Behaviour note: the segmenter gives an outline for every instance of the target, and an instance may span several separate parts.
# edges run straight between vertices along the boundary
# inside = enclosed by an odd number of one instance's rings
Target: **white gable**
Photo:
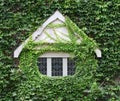
[[[46,19],[46,23],[45,21],[42,26],[37,29],[32,35],[32,40],[35,42],[40,42],[51,43],[60,42],[64,42],[68,41],[67,42],[71,41],[69,37],[68,31],[66,27],[64,26],[65,24],[65,17],[58,11],[56,11],[50,18],[49,17],[47,21]],[[30,37],[26,40],[24,40],[26,41],[22,43],[14,52],[14,58],[18,58],[21,52],[24,47],[24,46],[28,41]],[[101,52],[98,48],[96,51],[95,49],[95,53],[97,54],[97,57],[101,57]],[[81,41],[81,39],[78,39],[79,44]],[[60,26],[58,27],[55,26]]]
[[[46,26],[42,32],[35,38],[35,42],[39,42],[52,43],[59,41],[61,42],[64,41],[62,42],[66,41],[70,41],[68,31],[66,27],[65,26],[64,27],[65,23],[58,19],[55,20],[48,25],[49,26]],[[59,27],[55,27],[53,26],[52,29],[49,25],[56,25],[56,26],[59,25]]]
[[[43,30],[44,30],[46,26],[57,19],[59,19],[59,21],[65,22],[65,17],[58,11],[56,11],[50,18],[49,17],[47,21],[46,19],[46,23],[45,21],[42,26],[37,29],[33,34],[32,37],[34,41],[37,36],[38,38],[38,34],[39,36]]]

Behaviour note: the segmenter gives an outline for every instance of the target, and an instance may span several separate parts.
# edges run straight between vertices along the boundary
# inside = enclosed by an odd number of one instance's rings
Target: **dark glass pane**
[[[52,76],[62,76],[63,75],[62,71],[63,73],[62,64],[62,58],[52,58]]]
[[[47,75],[47,58],[38,58],[38,64],[37,62],[39,69],[39,70],[43,75]]]
[[[75,71],[75,59],[68,58],[67,60],[68,72],[67,70],[68,73],[66,74],[70,75],[74,75]]]

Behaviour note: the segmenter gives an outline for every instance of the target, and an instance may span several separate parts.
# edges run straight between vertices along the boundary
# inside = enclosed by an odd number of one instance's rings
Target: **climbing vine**
[[[120,39],[119,41],[120,35],[120,0],[93,0],[36,0],[6,0],[1,0],[0,3],[0,40],[0,100],[3,101],[14,101],[14,100],[18,95],[22,96],[23,91],[25,92],[27,100],[28,95],[35,100],[40,98],[37,97],[38,93],[42,95],[40,91],[40,87],[39,83],[35,85],[34,80],[27,82],[28,88],[25,83],[27,78],[26,74],[21,71],[21,69],[16,67],[15,60],[13,57],[13,51],[30,35],[50,16],[58,9],[62,14],[70,17],[79,27],[83,31],[90,37],[96,40],[99,46],[102,51],[102,59],[98,59],[98,64],[96,76],[97,83],[102,92],[93,94],[95,95],[88,95],[93,98],[97,101],[120,101],[120,79],[119,81],[120,75]],[[65,82],[69,81],[69,85],[73,85],[72,81],[70,82],[71,79],[67,79]],[[21,84],[21,94],[19,88],[19,94],[17,88]],[[74,90],[70,90],[74,97],[78,94],[73,94],[72,92],[75,92],[75,88]],[[56,100],[61,100],[63,99],[56,96]],[[48,83],[43,81],[41,85],[45,83],[46,86]],[[43,100],[49,97],[45,95]],[[23,55],[27,47],[21,55],[21,58]],[[44,95],[47,91],[45,89],[43,93]],[[57,90],[59,91],[54,93],[54,94],[58,93],[62,90]],[[52,96],[49,88],[49,95]],[[21,96],[21,98],[17,100],[24,100]],[[70,98],[74,101],[70,96],[65,98]],[[93,90],[96,86],[92,86]],[[63,47],[68,49],[69,47]],[[61,24],[57,26],[62,26]],[[60,42],[59,45],[62,46]],[[32,50],[28,49],[30,51],[32,52]],[[52,80],[48,79],[51,81],[52,85]],[[89,101],[89,98],[86,100]],[[96,85],[96,83],[92,84]],[[78,92],[79,93],[82,91]],[[64,92],[63,95],[64,97]]]
[[[31,39],[25,47],[20,57],[20,64],[19,66],[22,71],[25,75],[26,76],[26,80],[21,83],[18,87],[18,94],[16,99],[27,100],[31,99],[32,100],[46,100],[44,101],[50,100],[48,101],[57,100],[61,101],[70,100],[76,100],[76,101],[89,99],[91,100],[95,99],[92,96],[99,92],[101,92],[100,91],[97,85],[95,77],[96,73],[97,61],[93,53],[94,53],[94,49],[97,47],[95,42],[91,39],[86,36],[83,31],[81,31],[68,17],[65,23],[69,31],[69,36],[70,38],[72,34],[71,42],[67,43],[69,42],[63,43],[65,42],[59,42],[52,44],[43,43],[39,42],[33,42]],[[74,75],[73,76],[59,77],[48,77],[40,73],[37,65],[37,61],[38,57],[46,52],[51,52],[49,51],[60,52],[72,53],[75,55],[76,61],[76,70]],[[77,33],[80,38],[81,35],[82,41],[81,43],[78,43],[76,39],[73,38],[75,37],[74,33]],[[40,49],[38,48],[35,47],[40,47]],[[44,46],[45,44],[45,48]]]

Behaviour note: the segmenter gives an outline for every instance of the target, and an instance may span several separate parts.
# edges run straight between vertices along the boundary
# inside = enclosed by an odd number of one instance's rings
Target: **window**
[[[62,76],[63,74],[63,67],[62,69],[63,65],[62,62],[62,58],[52,58],[52,64],[51,62],[52,66],[52,76]]]
[[[72,59],[68,58],[67,61],[68,70],[67,73],[69,75],[73,75],[75,72],[75,61]]]
[[[74,59],[71,59],[69,54],[65,53],[47,53],[43,55],[38,58],[38,60],[37,64],[39,68],[39,70],[43,75],[52,76],[62,76],[73,75],[75,72],[75,63]]]
[[[38,61],[39,70],[42,74],[47,75],[47,58],[39,58]]]

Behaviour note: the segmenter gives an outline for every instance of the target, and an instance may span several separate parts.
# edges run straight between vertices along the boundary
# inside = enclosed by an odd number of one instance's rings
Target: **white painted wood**
[[[67,76],[67,58],[63,58],[63,76]]]
[[[28,38],[27,40],[24,41],[26,42],[24,42],[18,47],[17,48],[14,52],[14,58],[18,58],[22,50],[26,44],[29,40]]]
[[[36,38],[38,39],[35,39],[35,42],[41,42],[39,41],[43,42],[43,41],[47,43],[51,43],[55,41],[51,39],[46,35],[46,33],[50,36],[54,38],[55,38],[54,34],[53,29],[44,29],[44,30],[41,34],[41,35]],[[47,38],[46,39],[46,40],[43,39]]]
[[[38,37],[41,33],[42,31],[43,33],[44,28],[53,21],[57,19],[58,19],[63,22],[65,22],[65,17],[58,11],[57,11],[50,17],[49,17],[47,21],[43,23],[44,24],[40,27],[31,35],[33,40],[37,39],[35,38]],[[17,48],[14,52],[14,58],[18,58],[21,52],[24,47],[24,46],[30,38],[30,37],[25,41],[18,47]]]
[[[65,22],[60,20],[61,19],[57,19],[54,21],[52,21],[52,24],[63,24]]]
[[[50,76],[51,78],[52,74],[52,69],[51,62],[51,58],[47,58],[47,76]]]
[[[14,52],[14,58],[18,58],[22,50],[30,38],[31,36],[32,38],[32,40],[36,42],[37,40],[37,42],[39,41],[43,41],[48,43],[52,43],[56,42],[56,40],[59,41],[57,37],[56,37],[54,32],[53,29],[49,29],[45,27],[48,27],[46,26],[52,23],[54,24],[58,24],[58,23],[60,24],[65,22],[65,17],[58,11],[56,11],[52,16],[48,18],[49,19],[45,21],[42,26],[37,29],[33,34],[18,47],[17,48]],[[69,42],[70,40],[68,33],[68,29],[67,31],[66,27],[61,27],[59,28],[55,28],[58,38],[59,36],[60,41],[64,42],[67,41]],[[97,56],[97,57],[101,57],[102,55],[101,56],[101,51],[98,49],[96,49],[95,52]],[[53,37],[53,39],[49,38],[45,33],[45,31],[48,32],[51,37]],[[81,43],[81,40],[83,39],[79,38],[78,38],[77,42],[80,43]],[[77,35],[77,33],[74,34]],[[55,40],[53,40],[54,38]]]
[[[101,58],[102,56],[101,50],[97,48],[96,50],[95,48],[95,52],[98,58]]]
[[[23,48],[23,45],[20,45],[14,52],[14,58],[18,58],[19,54],[19,52],[20,54]]]
[[[61,21],[65,22],[65,17],[58,11],[56,11],[52,16],[48,18],[48,20],[41,26],[45,28],[48,24],[57,19],[61,20]]]
[[[63,26],[64,27],[55,28],[51,28],[47,27],[42,31],[44,32],[40,32],[42,33],[35,39],[35,42],[39,42],[42,41],[40,42],[50,43],[54,43],[58,41],[63,42],[67,42],[65,41],[69,42],[68,41],[70,42],[69,34],[67,28]],[[63,22],[58,19],[52,22],[50,23],[53,24],[65,24]],[[49,37],[50,36],[52,37]]]
[[[59,57],[63,58],[67,57],[71,57],[73,56],[67,53],[59,52],[47,52],[49,53],[45,53],[40,56],[41,57],[49,57],[50,58],[55,57]]]
[[[57,19],[58,19],[63,22],[65,22],[65,17],[58,11],[56,11],[52,16],[48,18],[48,20],[44,22],[42,26],[37,29],[38,30],[34,32],[32,36],[33,40],[35,40],[37,36],[41,34],[41,33],[45,28],[46,26]]]
[[[55,29],[57,34],[61,40],[61,41],[65,41],[63,40],[68,41],[70,42],[71,41],[69,35],[68,31],[66,27],[59,27],[61,28],[57,28]]]

